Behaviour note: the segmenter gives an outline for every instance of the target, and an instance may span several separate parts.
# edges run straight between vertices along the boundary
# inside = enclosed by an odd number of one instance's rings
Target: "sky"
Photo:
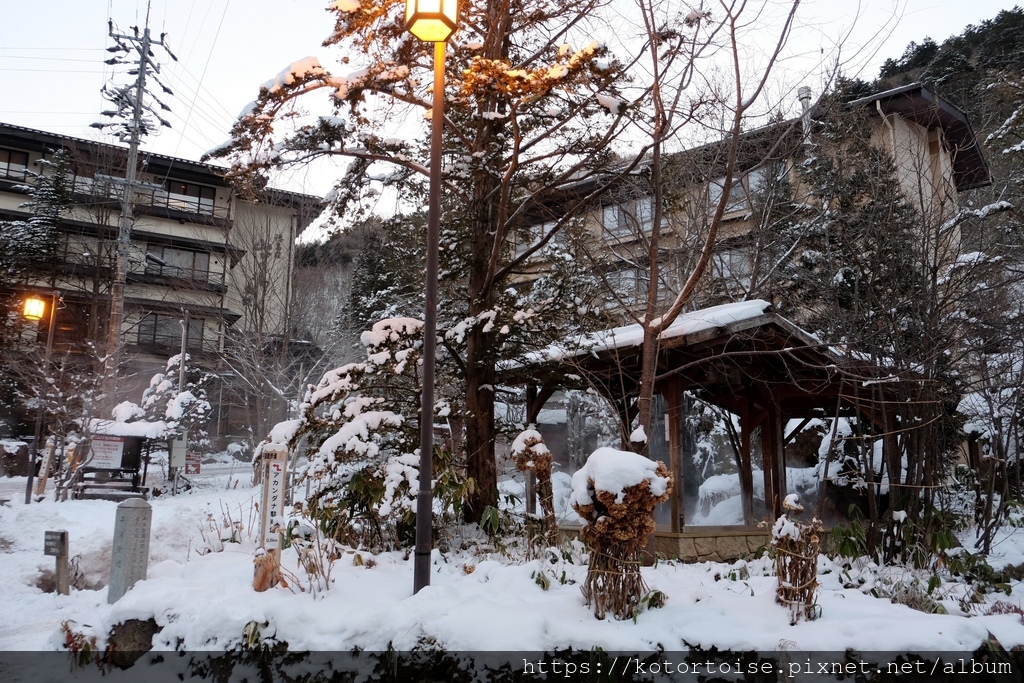
[[[326,11],[327,0],[152,0],[149,23],[154,34],[167,33],[166,41],[180,61],[174,64],[158,49],[157,56],[166,62],[164,74],[176,95],[170,100],[172,129],[146,141],[144,149],[194,160],[227,139],[227,132],[236,116],[257,94],[259,86],[294,61],[310,55],[330,56],[320,45],[332,28],[333,14]],[[108,17],[122,33],[145,23],[145,0],[35,0],[8,4],[0,34],[0,121],[88,139],[102,139],[102,134],[90,128],[106,105],[99,92],[113,73],[102,61],[109,56]],[[794,52],[815,59],[844,40],[845,75],[874,78],[885,58],[898,58],[907,44],[930,36],[938,42],[1015,4],[1009,0],[861,0],[806,0],[801,6],[793,39]],[[330,188],[332,173],[319,169],[278,179],[293,190],[324,195]],[[787,67],[800,72],[799,58],[786,63]]]

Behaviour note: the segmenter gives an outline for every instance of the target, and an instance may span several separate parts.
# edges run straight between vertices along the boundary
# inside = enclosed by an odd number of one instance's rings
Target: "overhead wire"
[[[230,0],[226,0],[223,11],[202,71],[198,81],[199,86],[202,86],[202,82],[205,77],[214,50],[218,42],[230,2]],[[198,97],[198,87],[195,96],[188,108],[188,115],[185,121],[185,129],[189,125]],[[176,153],[180,146],[180,140],[179,145],[175,147]]]

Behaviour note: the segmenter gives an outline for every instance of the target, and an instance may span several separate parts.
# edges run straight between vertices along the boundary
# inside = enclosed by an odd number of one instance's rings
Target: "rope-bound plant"
[[[520,472],[531,472],[535,475],[537,491],[544,519],[544,538],[549,547],[558,545],[558,528],[555,513],[553,491],[551,478],[553,456],[546,446],[540,433],[531,428],[521,433],[512,446],[511,456]]]
[[[587,605],[593,607],[596,618],[603,619],[610,612],[617,620],[634,618],[646,601],[650,606],[659,606],[663,599],[662,594],[657,592],[657,601],[648,595],[648,588],[642,577],[640,552],[646,547],[647,537],[655,530],[654,509],[658,503],[667,500],[672,489],[672,478],[663,462],[650,460],[639,454],[602,447],[592,454],[583,468],[573,475],[571,501],[575,510],[586,522],[581,534],[591,551],[587,577],[582,589]]]
[[[783,503],[783,508],[788,511],[780,516],[772,528],[772,545],[775,551],[775,565],[777,580],[776,602],[790,609],[791,625],[796,624],[800,619],[813,620],[820,615],[820,607],[816,604],[817,564],[822,535],[822,522],[816,517],[807,522],[791,519],[790,514],[798,514],[804,510],[795,494],[789,494]]]

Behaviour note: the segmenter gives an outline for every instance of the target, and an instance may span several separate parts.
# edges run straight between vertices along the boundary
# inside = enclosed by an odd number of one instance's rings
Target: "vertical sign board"
[[[187,441],[185,435],[179,435],[169,442],[169,459],[168,464],[169,468],[180,468],[185,466],[186,460]]]
[[[92,458],[88,466],[100,469],[121,469],[125,442],[124,437],[100,435],[92,436],[91,444]]]
[[[185,458],[184,473],[187,475],[201,474],[201,463],[202,453],[195,451],[187,451]]]
[[[68,557],[69,551],[68,532],[63,530],[44,531],[44,554],[48,556],[54,556],[56,563],[56,585],[58,593],[65,595],[69,595],[69,561]]]
[[[54,463],[56,448],[56,443],[52,436],[46,440],[46,451],[41,468],[38,475],[35,494],[40,495],[44,494],[50,471]]]
[[[261,522],[261,547],[268,551],[279,549],[281,544],[281,534],[283,522],[287,461],[287,450],[285,446],[267,445],[262,452],[263,479],[264,483]]]

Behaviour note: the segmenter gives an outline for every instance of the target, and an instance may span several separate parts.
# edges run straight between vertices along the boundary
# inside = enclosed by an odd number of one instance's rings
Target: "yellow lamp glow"
[[[455,30],[457,25],[457,0],[406,0],[406,27],[413,35],[426,42],[445,42]]]
[[[38,321],[43,318],[46,310],[46,302],[40,298],[34,297],[28,297],[24,303],[23,314],[26,319],[33,321]]]

